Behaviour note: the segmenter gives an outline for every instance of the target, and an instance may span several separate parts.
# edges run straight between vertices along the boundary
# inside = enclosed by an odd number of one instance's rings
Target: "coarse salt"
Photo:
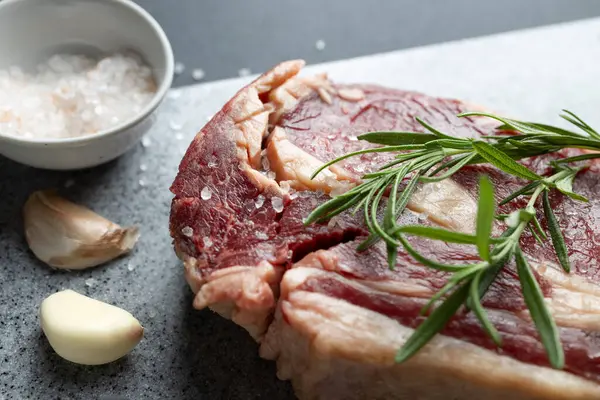
[[[255,234],[255,236],[259,239],[264,240],[268,239],[268,235],[266,233],[259,231],[258,230]]]
[[[207,164],[209,168],[214,168],[218,166],[218,164],[216,156],[212,155],[209,159]]]
[[[37,67],[37,72],[32,74],[25,72],[15,65],[7,70],[0,70],[0,134],[24,137],[53,138],[77,137],[97,133],[130,120],[150,102],[157,90],[150,68],[142,63],[141,58],[134,54],[123,54],[117,53],[98,60],[81,55],[55,55]]]
[[[329,229],[335,229],[338,224],[338,218],[334,216],[328,221],[328,225],[327,225]]]
[[[291,187],[289,182],[287,181],[281,181],[279,184],[282,191],[288,193],[290,191]]]
[[[169,123],[169,126],[172,130],[176,130],[177,131],[182,129],[183,128],[183,124],[177,121],[173,120],[172,119]]]
[[[238,75],[241,77],[245,77],[251,75],[251,70],[248,68],[242,68],[238,71]]]
[[[170,90],[167,95],[168,98],[171,99],[177,99],[181,97],[181,91],[179,90]]]
[[[249,199],[244,202],[244,207],[248,213],[251,213],[255,208],[255,202],[250,199]]]
[[[85,280],[85,285],[89,287],[93,287],[96,283],[96,280],[93,278],[89,278]]]
[[[211,192],[210,188],[209,188],[205,186],[201,191],[201,196],[202,200],[210,200],[212,196],[212,192]]]
[[[185,66],[184,64],[180,62],[176,62],[174,66],[174,72],[177,76],[178,75],[182,74],[185,70]]]
[[[197,68],[192,71],[192,78],[197,81],[202,80],[205,76],[205,72],[201,69]]]
[[[282,198],[276,197],[272,197],[271,199],[271,203],[273,208],[275,212],[279,213],[283,211],[284,207]]]
[[[259,209],[264,203],[265,197],[261,194],[259,194],[256,199],[255,202],[255,208]]]

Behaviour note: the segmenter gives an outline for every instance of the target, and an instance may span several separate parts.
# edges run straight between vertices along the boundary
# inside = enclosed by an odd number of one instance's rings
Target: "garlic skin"
[[[140,237],[136,227],[124,228],[102,217],[89,209],[71,202],[57,195],[52,191],[37,191],[32,193],[23,208],[25,235],[29,246],[38,259],[55,268],[77,270],[96,266],[111,260],[130,251]]]
[[[88,297],[71,290],[65,290],[48,296],[42,303],[40,309],[41,327],[51,346],[59,356],[74,363],[86,365],[96,365],[105,364],[116,360],[128,354],[142,339],[144,330],[140,323],[128,312],[120,308]]]

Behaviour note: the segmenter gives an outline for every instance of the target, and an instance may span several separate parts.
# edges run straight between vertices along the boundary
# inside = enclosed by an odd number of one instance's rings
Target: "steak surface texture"
[[[280,379],[290,379],[300,399],[508,399],[600,399],[600,293],[598,260],[600,255],[600,209],[598,168],[594,165],[580,173],[573,189],[590,199],[589,203],[576,202],[557,193],[550,199],[566,238],[573,271],[566,275],[559,266],[550,243],[540,245],[526,233],[521,243],[557,324],[567,360],[564,371],[552,370],[525,305],[514,266],[507,265],[482,301],[504,342],[500,349],[489,339],[472,313],[458,313],[438,336],[408,362],[396,364],[393,356],[424,318],[419,311],[448,278],[447,274],[425,268],[400,249],[395,270],[387,268],[385,246],[380,243],[361,253],[355,248],[369,234],[361,214],[342,213],[326,223],[304,226],[303,221],[316,206],[360,183],[361,176],[389,162],[395,154],[374,152],[342,161],[310,181],[311,173],[326,161],[372,145],[356,138],[367,131],[424,131],[414,118],[419,117],[445,133],[462,137],[477,137],[495,132],[496,125],[483,118],[457,118],[456,114],[477,108],[464,102],[371,85],[337,85],[323,75],[299,77],[303,61],[283,62],[238,92],[197,135],[184,156],[171,189],[175,196],[171,207],[170,229],[177,255],[184,261],[186,279],[195,293],[194,307],[208,307],[245,328],[259,343],[261,357],[276,360]],[[497,201],[526,183],[488,166],[471,166],[445,181],[420,185],[398,223],[403,224],[425,224],[473,233],[477,204],[477,183],[481,174],[487,174],[495,184]],[[479,260],[475,248],[413,238],[410,243],[425,256],[447,263],[461,263]],[[527,159],[523,163],[540,174],[549,174],[549,156]],[[507,213],[525,204],[519,199],[501,209]],[[500,221],[494,229],[499,233],[503,228]]]

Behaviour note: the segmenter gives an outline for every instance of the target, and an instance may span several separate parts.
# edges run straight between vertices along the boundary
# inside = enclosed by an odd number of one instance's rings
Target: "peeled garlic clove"
[[[95,266],[111,260],[131,250],[139,238],[138,229],[134,227],[124,228],[106,219],[87,208],[73,203],[57,195],[51,191],[38,191],[31,194],[23,209],[24,217],[25,236],[30,248],[39,259],[53,267],[65,269],[82,269]]]
[[[115,306],[93,299],[70,290],[65,290],[49,296],[41,303],[40,316],[42,329],[50,344],[57,354],[69,361],[80,364],[89,365],[105,364],[116,360],[127,354],[139,343],[143,336],[143,328],[138,321],[128,312]]]

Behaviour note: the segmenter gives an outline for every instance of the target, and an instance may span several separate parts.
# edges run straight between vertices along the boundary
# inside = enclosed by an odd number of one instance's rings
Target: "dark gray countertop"
[[[186,72],[175,79],[175,87],[194,83],[191,74],[192,69],[201,68],[206,72],[205,81],[238,76],[238,69],[245,68],[258,72],[283,59],[302,58],[311,63],[316,63],[395,50],[441,42],[590,17],[600,16],[600,2],[593,0],[504,0],[500,1],[454,0],[315,0],[293,1],[255,0],[220,0],[216,1],[188,0],[136,0],[162,24],[173,45],[176,59],[186,66]],[[315,48],[316,40],[323,40],[326,46],[321,52]]]
[[[247,399],[293,399],[289,383],[276,380],[274,363],[259,359],[256,346],[244,331],[208,311],[192,310],[192,296],[184,281],[182,267],[173,252],[168,232],[168,216],[171,197],[168,188],[174,177],[183,152],[196,132],[247,79],[235,79],[172,90],[149,137],[150,146],[139,146],[116,161],[94,169],[75,172],[52,172],[35,170],[0,158],[0,378],[0,399]],[[600,59],[600,19],[379,55],[312,67],[311,72],[328,71],[333,79],[340,81],[366,81],[443,96],[452,96],[479,103],[504,113],[555,123],[560,108],[572,109],[593,124],[600,124],[597,106],[600,102],[600,71],[595,63],[583,61]],[[23,238],[21,207],[32,190],[58,186],[65,195],[120,223],[140,225],[142,236],[132,255],[95,269],[73,273],[53,271],[32,256]],[[133,352],[122,360],[105,366],[83,367],[66,362],[53,353],[40,330],[37,314],[40,302],[49,294],[67,287],[124,308],[138,318],[145,327],[145,338]],[[169,126],[172,121],[185,124],[181,131],[175,132]],[[74,186],[64,187],[69,178],[74,180]],[[148,167],[145,173],[139,168],[143,163]],[[85,284],[90,277],[94,280],[91,286]]]

